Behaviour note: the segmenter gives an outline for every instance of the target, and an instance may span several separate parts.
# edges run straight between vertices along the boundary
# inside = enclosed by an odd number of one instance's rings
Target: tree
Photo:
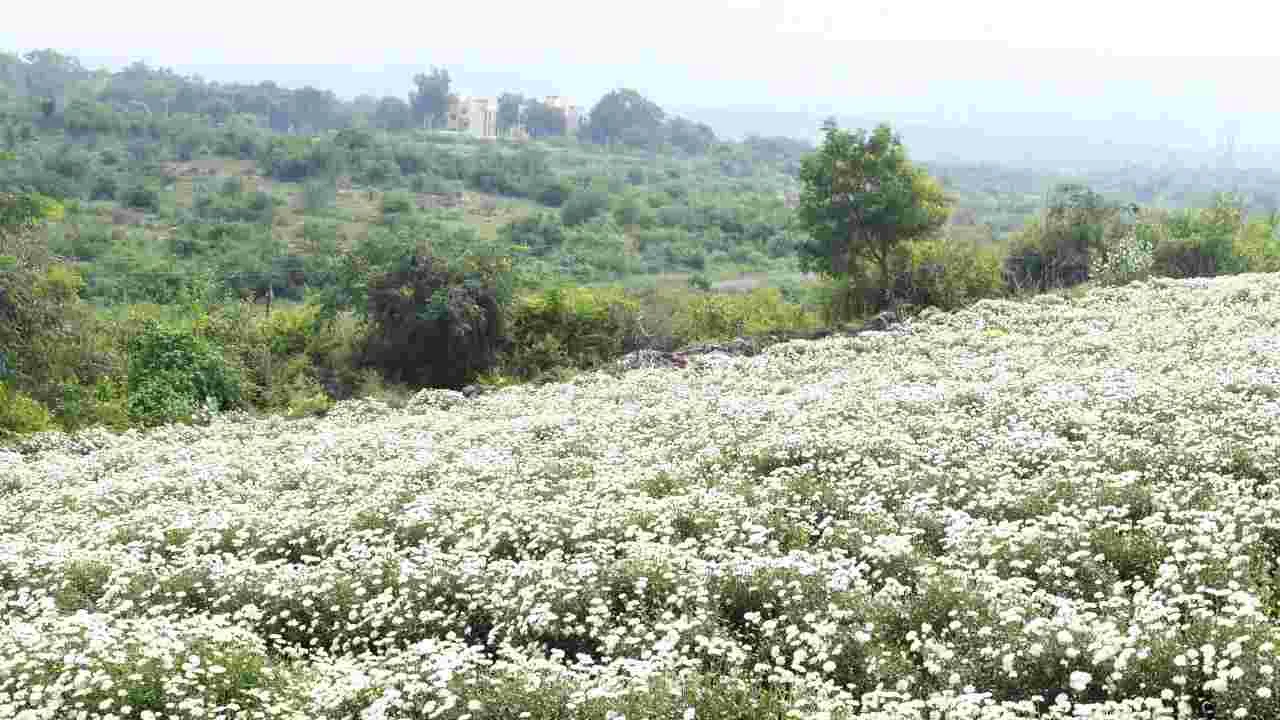
[[[693,122],[683,118],[675,117],[670,120],[667,125],[667,136],[671,145],[690,154],[700,154],[706,152],[717,142],[717,138],[713,130],[706,124]]]
[[[841,278],[848,278],[853,260],[867,260],[879,269],[879,289],[893,303],[890,261],[894,248],[904,242],[925,237],[939,230],[948,218],[950,201],[936,181],[923,170],[913,166],[900,139],[887,124],[878,126],[873,133],[844,131],[830,121],[824,127],[823,146],[803,159],[800,175],[802,189],[798,211],[799,222],[812,238],[801,247],[801,267]]]
[[[524,104],[524,97],[517,93],[504,93],[498,98],[497,127],[499,133],[507,134],[521,124],[521,111]]]
[[[314,132],[319,132],[330,127],[338,102],[336,96],[330,91],[322,91],[310,86],[306,86],[294,92],[295,118],[299,123],[308,127]]]
[[[374,125],[379,128],[394,131],[408,129],[413,124],[412,110],[406,102],[398,98],[389,96],[378,101],[373,118]]]
[[[394,380],[416,386],[461,387],[477,373],[488,370],[495,361],[501,336],[502,300],[489,266],[478,272],[461,270],[438,258],[414,255],[408,264],[383,275],[370,278],[367,287],[367,316],[371,324],[364,360]]]
[[[531,137],[537,138],[566,135],[567,121],[565,112],[561,109],[536,100],[529,102],[525,109],[525,126]]]
[[[628,89],[617,89],[605,95],[591,110],[586,131],[587,137],[593,142],[599,144],[621,143],[638,147],[652,147],[660,142],[665,113],[660,107],[634,90]]]
[[[451,81],[448,71],[442,68],[432,67],[430,74],[417,74],[413,79],[416,89],[410,93],[410,104],[413,110],[415,121],[421,121],[423,128],[434,127],[436,122],[445,116],[448,110],[450,85]]]

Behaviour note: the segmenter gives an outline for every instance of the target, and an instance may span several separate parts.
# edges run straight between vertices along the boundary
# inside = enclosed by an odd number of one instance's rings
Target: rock
[[[736,357],[724,352],[716,351],[698,355],[693,358],[693,365],[699,369],[717,369],[733,363]]]
[[[702,343],[689,346],[680,350],[681,354],[692,356],[713,353],[721,353],[736,357],[745,356],[751,356],[757,354],[758,348],[755,342],[745,338],[739,337],[730,341],[718,343]]]
[[[626,354],[615,362],[615,366],[622,371],[631,370],[665,368],[683,368],[687,366],[688,361],[684,353],[671,353],[648,349],[643,349]]]
[[[463,402],[467,398],[463,393],[453,390],[430,388],[418,391],[410,400],[406,406],[406,410],[410,412],[420,412],[427,409],[447,410]]]
[[[462,388],[461,394],[468,399],[477,397],[483,393],[483,389],[479,386],[475,385],[467,385]]]
[[[862,326],[859,332],[881,332],[889,330],[892,327],[899,324],[899,320],[893,311],[885,311],[877,315]]]

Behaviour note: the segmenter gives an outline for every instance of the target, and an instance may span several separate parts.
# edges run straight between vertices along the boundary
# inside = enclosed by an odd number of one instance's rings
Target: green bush
[[[336,183],[330,180],[320,179],[306,182],[303,186],[302,194],[303,208],[307,213],[321,213],[326,211],[334,205],[337,195]]]
[[[768,334],[772,332],[808,329],[816,325],[817,318],[799,306],[786,301],[777,288],[761,288],[747,293],[726,294],[692,293],[687,295],[687,301],[676,307],[672,320],[672,329],[677,340],[684,343]]]
[[[904,247],[906,269],[899,275],[900,287],[894,289],[899,297],[913,304],[952,309],[983,298],[1001,296],[1005,291],[1001,255],[998,247],[966,241],[939,238],[916,242]]]
[[[562,246],[565,240],[564,226],[553,213],[536,213],[529,216],[511,221],[500,229],[499,234],[507,243],[527,248],[529,253],[535,256],[543,256]]]
[[[608,196],[603,193],[591,190],[579,190],[571,194],[561,209],[561,219],[564,224],[570,227],[583,224],[606,211],[609,204]]]
[[[114,200],[119,192],[119,186],[115,177],[111,175],[102,175],[96,179],[90,192],[90,200]]]
[[[1280,272],[1280,238],[1277,234],[1277,230],[1280,226],[1280,212],[1259,220],[1251,221],[1236,238],[1234,245],[1234,254],[1243,261],[1245,268],[1248,272]]]
[[[11,387],[6,383],[0,383],[0,436],[7,434],[22,434],[50,430],[54,428],[54,420],[50,411],[37,401]]]
[[[401,192],[392,192],[383,196],[380,209],[382,214],[383,222],[390,223],[411,213],[414,209],[414,201],[411,195]]]
[[[155,322],[148,322],[141,333],[129,342],[128,382],[129,390],[128,409],[131,420],[149,426],[190,419],[193,413],[206,403],[211,403],[216,410],[238,406],[241,398],[241,377],[209,342],[187,331],[167,327]]]
[[[156,190],[141,184],[134,184],[123,191],[119,198],[120,202],[130,208],[151,212],[156,212],[159,207],[159,195]]]
[[[622,354],[638,332],[639,304],[619,289],[570,288],[549,290],[520,298],[510,307],[508,320],[510,348],[501,360],[505,374],[523,378],[535,378],[562,368],[585,369]]]

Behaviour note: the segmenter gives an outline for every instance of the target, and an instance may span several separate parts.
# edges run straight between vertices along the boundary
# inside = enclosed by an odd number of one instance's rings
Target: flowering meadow
[[[685,368],[585,374],[566,384],[515,387],[469,400],[450,391],[422,391],[402,410],[369,401],[346,402],[318,420],[216,416],[208,425],[35,437],[0,460],[0,718],[386,718],[468,720],[860,718],[1200,717],[1280,717],[1280,275],[1245,275],[1204,281],[1156,281],[1020,301],[985,301],[955,314],[929,313],[893,331],[777,345],[754,357],[702,356]]]

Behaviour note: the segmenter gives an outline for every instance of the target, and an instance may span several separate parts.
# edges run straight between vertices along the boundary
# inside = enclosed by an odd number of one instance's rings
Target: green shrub
[[[519,298],[510,309],[508,325],[511,348],[503,357],[504,373],[523,378],[535,378],[561,368],[586,369],[622,354],[637,333],[639,304],[619,289],[570,288],[548,290],[542,293]]]
[[[1153,273],[1159,276],[1176,278],[1211,277],[1218,274],[1218,263],[1214,253],[1195,239],[1175,239],[1163,243],[1155,249],[1153,260]]]
[[[536,213],[529,216],[511,221],[499,230],[500,235],[507,243],[527,248],[529,253],[536,256],[545,255],[560,247],[565,241],[564,227],[556,216],[550,213]]]
[[[54,420],[52,414],[42,404],[4,383],[0,383],[0,436],[11,433],[20,434],[50,430],[54,428]]]
[[[565,226],[574,226],[583,224],[606,211],[609,203],[607,194],[591,190],[579,190],[571,194],[561,209],[561,219]]]
[[[1002,271],[1002,258],[998,248],[967,241],[940,238],[916,242],[904,247],[906,269],[899,277],[900,287],[894,289],[899,297],[913,304],[952,309],[979,299],[1003,295],[1005,286]]]
[[[392,192],[383,196],[381,204],[381,211],[383,222],[389,223],[412,212],[414,208],[414,199],[406,193],[400,192]]]
[[[320,213],[329,209],[334,205],[337,195],[336,183],[326,179],[307,181],[303,186],[302,193],[302,202],[304,210],[309,213]]]
[[[674,336],[681,342],[730,339],[735,337],[760,335],[773,332],[806,329],[815,326],[817,318],[797,305],[787,302],[777,288],[761,288],[748,293],[726,294],[696,293],[676,309],[672,319]]]
[[[496,358],[501,330],[504,273],[509,272],[509,266],[499,260],[488,264],[481,258],[468,258],[469,262],[454,267],[439,258],[415,256],[414,261],[368,280],[366,315],[370,324],[365,360],[370,366],[380,368],[390,380],[414,386],[461,387],[477,373],[489,370]]]
[[[127,207],[148,212],[156,212],[159,207],[159,195],[156,190],[141,184],[134,184],[123,191],[119,198],[120,202]]]
[[[169,328],[150,321],[140,334],[130,341],[128,374],[129,394],[128,406],[130,418],[137,422],[149,426],[190,419],[193,413],[207,402],[212,403],[217,410],[238,406],[241,398],[241,377],[212,345],[188,331]]]
[[[115,177],[111,175],[102,175],[96,179],[90,192],[90,200],[114,200],[119,192],[119,185]]]
[[[573,192],[572,185],[566,181],[560,180],[545,185],[537,194],[536,199],[540,204],[554,208],[561,208]]]
[[[1280,226],[1280,214],[1275,214],[1266,218],[1250,222],[1235,239],[1233,251],[1236,256],[1241,259],[1247,272],[1280,272],[1280,238],[1277,234],[1277,230]]]

